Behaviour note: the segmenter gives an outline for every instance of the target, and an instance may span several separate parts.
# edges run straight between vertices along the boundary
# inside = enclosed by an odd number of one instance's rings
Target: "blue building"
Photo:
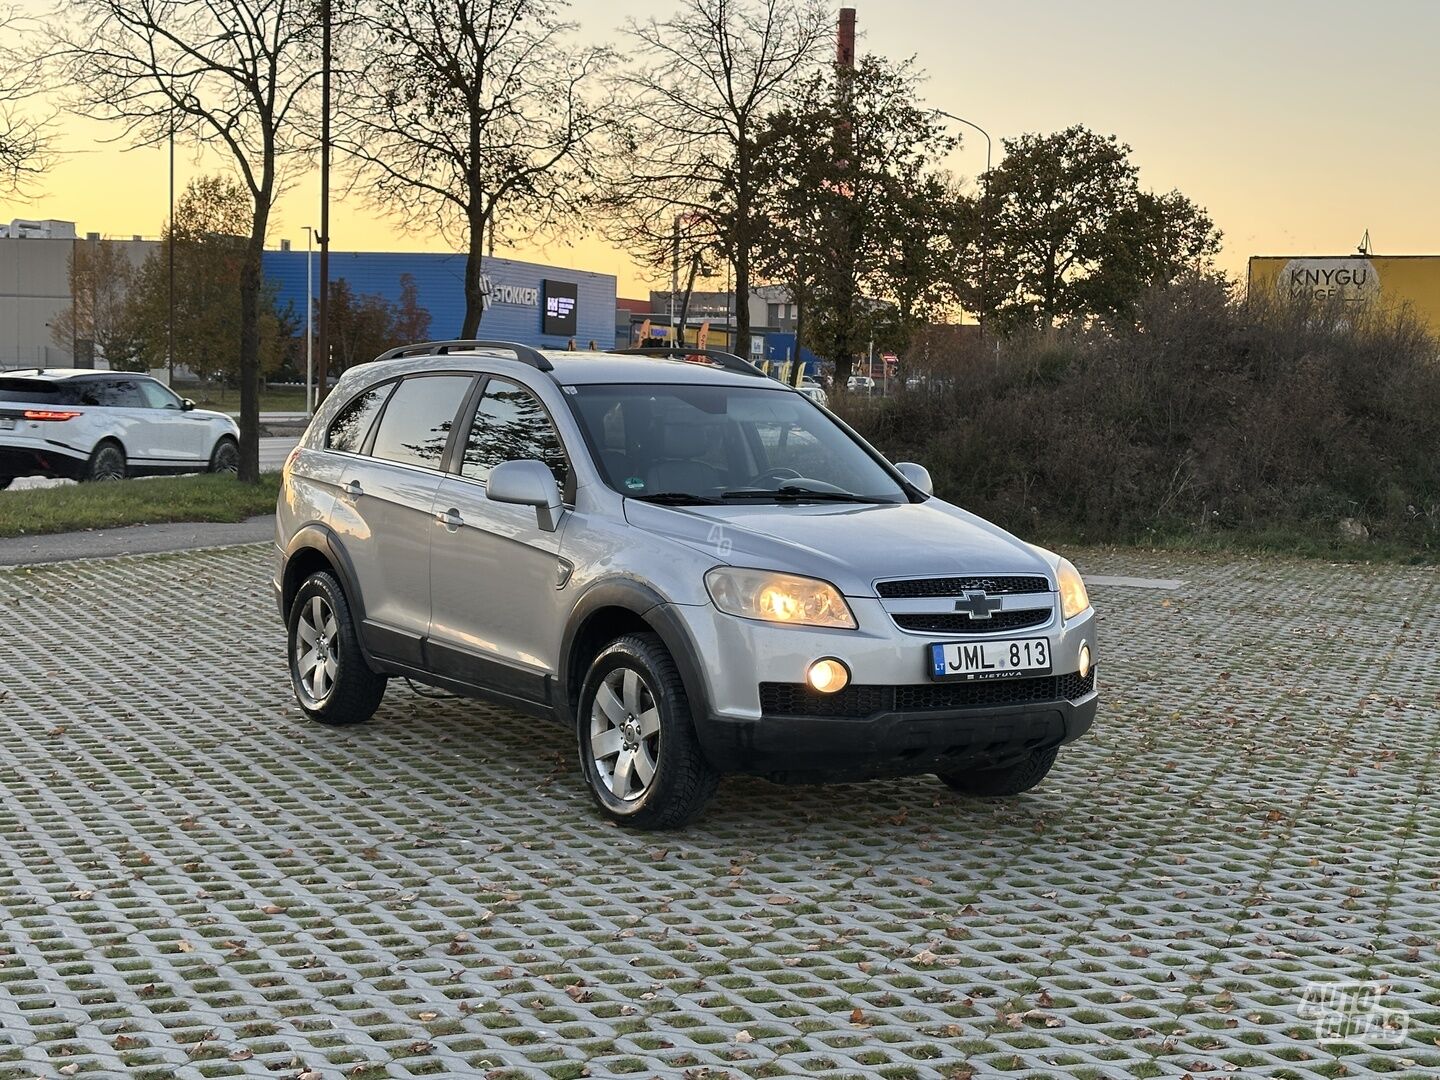
[[[488,284],[490,302],[481,322],[481,338],[512,341],[539,347],[564,348],[572,338],[581,349],[593,341],[604,350],[615,346],[616,276],[490,257],[482,263],[483,287]],[[464,314],[463,286],[466,258],[459,254],[330,252],[329,269],[331,280],[345,279],[355,295],[377,294],[392,302],[399,302],[401,275],[408,274],[415,279],[419,302],[431,315],[431,336],[437,340],[458,337]],[[265,251],[262,265],[265,278],[276,287],[281,308],[290,302],[302,318],[306,308],[307,252],[299,250]],[[312,257],[317,302],[320,289],[317,254]]]

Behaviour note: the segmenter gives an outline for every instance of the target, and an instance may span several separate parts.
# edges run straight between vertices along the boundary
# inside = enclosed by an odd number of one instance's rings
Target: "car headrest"
[[[708,429],[702,425],[686,424],[665,424],[662,429],[662,456],[666,458],[688,459],[701,457],[709,447]]]

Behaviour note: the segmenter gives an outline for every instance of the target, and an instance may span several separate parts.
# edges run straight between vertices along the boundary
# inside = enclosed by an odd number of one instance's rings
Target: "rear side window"
[[[109,380],[96,380],[92,386],[85,389],[95,391],[100,406],[107,407],[144,409],[150,407],[141,387],[141,380],[126,378]]]
[[[11,378],[0,378],[0,401],[27,402],[66,405],[80,404],[74,393],[74,387],[67,384],[46,380]]]
[[[343,407],[332,423],[327,433],[326,445],[328,449],[359,454],[374,422],[395,384],[385,383],[363,392]]]
[[[457,413],[473,382],[471,376],[425,376],[406,379],[399,384],[384,409],[371,452],[374,457],[389,461],[438,469]]]

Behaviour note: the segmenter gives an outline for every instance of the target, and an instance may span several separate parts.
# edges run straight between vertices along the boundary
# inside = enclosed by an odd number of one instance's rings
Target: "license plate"
[[[13,430],[16,426],[16,422],[14,418],[8,417],[0,417],[0,430]]]
[[[1019,677],[1023,675],[1048,673],[1051,669],[1049,643],[1046,637],[1016,640],[931,644],[931,676],[938,680],[958,680],[973,681]]]

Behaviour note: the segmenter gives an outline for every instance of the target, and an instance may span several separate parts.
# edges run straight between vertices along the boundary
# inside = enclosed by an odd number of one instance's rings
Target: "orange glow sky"
[[[1226,235],[1222,267],[1239,276],[1250,254],[1342,253],[1352,250],[1368,227],[1377,254],[1440,252],[1440,219],[1435,178],[1440,172],[1440,143],[1433,111],[1440,98],[1440,70],[1433,53],[1440,31],[1440,5],[1421,0],[1380,0],[1364,5],[1326,0],[1215,0],[1199,6],[1140,0],[1009,0],[1001,5],[974,0],[856,0],[862,49],[900,58],[914,54],[929,73],[928,102],[978,122],[992,133],[998,160],[1001,138],[1025,131],[1051,131],[1079,122],[1130,143],[1146,186],[1179,189],[1207,208]],[[80,229],[114,236],[157,235],[167,208],[166,154],[159,149],[126,150],[100,141],[116,131],[71,118],[62,122],[59,163],[29,199],[0,198],[0,219],[29,216],[75,219]],[[640,292],[659,277],[595,237],[575,235],[539,248],[497,249],[497,254],[617,274],[622,295]],[[336,250],[449,250],[441,236],[407,234],[352,195],[333,205],[332,236]],[[674,5],[649,0],[577,0],[570,9],[583,37],[625,49],[624,17],[667,13]],[[279,207],[270,241],[305,246],[304,225],[317,223],[318,177],[302,173]],[[956,174],[971,179],[984,169],[984,140],[967,129],[965,145],[947,163]],[[220,158],[188,145],[178,153],[179,182],[215,167]],[[49,0],[22,0],[22,7],[38,14],[55,7]]]

